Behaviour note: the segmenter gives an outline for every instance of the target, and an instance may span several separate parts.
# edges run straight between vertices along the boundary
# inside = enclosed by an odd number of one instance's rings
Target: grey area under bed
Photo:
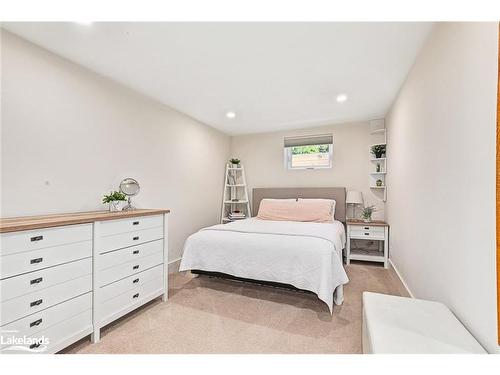
[[[251,279],[238,277],[236,276],[218,272],[214,272],[201,270],[191,270],[191,273],[205,276],[231,280],[250,283],[255,284],[277,288],[282,289],[312,294],[316,293],[306,290],[300,289],[292,285],[288,284],[269,281]]]

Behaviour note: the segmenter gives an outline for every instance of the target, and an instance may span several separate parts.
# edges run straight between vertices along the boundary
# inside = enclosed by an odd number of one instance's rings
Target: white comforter
[[[179,271],[194,269],[224,273],[245,278],[290,284],[298,288],[314,292],[323,301],[327,304],[331,313],[334,305],[343,303],[343,285],[349,281],[342,264],[342,251],[346,240],[343,224],[338,221],[331,223],[314,223],[260,220],[254,218],[221,225],[217,225],[205,228],[190,236],[186,241]]]

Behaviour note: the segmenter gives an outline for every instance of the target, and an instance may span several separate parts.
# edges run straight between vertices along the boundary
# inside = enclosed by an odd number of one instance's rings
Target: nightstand
[[[373,221],[369,223],[366,223],[362,221],[347,221],[346,263],[349,264],[351,260],[356,260],[378,262],[384,263],[384,268],[388,268],[388,253],[389,231],[389,225],[382,221]],[[379,250],[374,250],[354,249],[351,251],[351,239],[358,239],[375,241],[379,241]]]

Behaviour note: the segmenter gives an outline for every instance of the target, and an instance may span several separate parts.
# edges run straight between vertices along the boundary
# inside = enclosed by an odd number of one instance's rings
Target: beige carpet
[[[89,339],[82,340],[63,352],[68,353],[361,353],[361,295],[364,290],[397,295],[408,295],[393,269],[386,270],[378,265],[369,265],[365,263],[346,266],[350,282],[345,287],[345,303],[341,306],[335,306],[333,316],[329,314],[327,306],[314,295],[269,287],[202,276],[194,277],[188,273],[177,273],[170,276],[170,299],[166,304],[157,299],[106,327],[102,332],[101,343],[91,344]]]

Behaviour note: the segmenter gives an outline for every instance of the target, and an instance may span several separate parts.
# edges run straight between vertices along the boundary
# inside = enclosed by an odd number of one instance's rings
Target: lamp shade
[[[349,191],[347,192],[346,203],[351,204],[363,204],[364,202],[362,193],[358,191]]]

